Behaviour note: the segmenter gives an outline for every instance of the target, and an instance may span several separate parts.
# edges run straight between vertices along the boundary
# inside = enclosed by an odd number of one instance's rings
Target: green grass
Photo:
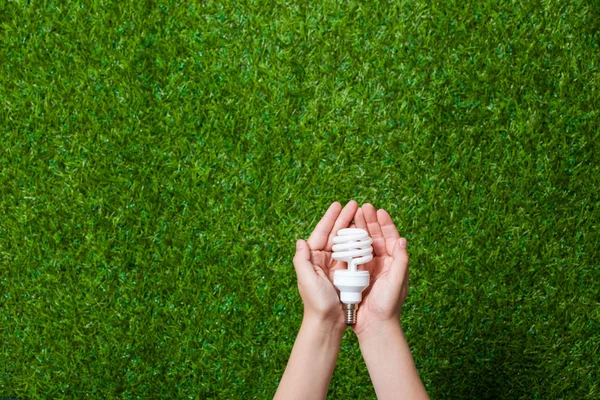
[[[600,395],[600,111],[600,6],[595,1],[334,1],[277,3],[257,0],[236,2],[116,1],[0,1],[0,397],[39,398],[268,398],[275,392],[300,323],[302,309],[291,261],[295,239],[306,236],[332,200],[370,202],[389,211],[410,243],[411,288],[402,319],[419,371],[432,398],[598,399]],[[330,398],[375,398],[355,337],[347,331],[330,388]]]

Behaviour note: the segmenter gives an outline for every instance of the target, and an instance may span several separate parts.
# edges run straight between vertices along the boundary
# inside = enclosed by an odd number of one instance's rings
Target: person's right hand
[[[380,331],[388,326],[398,325],[401,308],[408,293],[408,280],[409,274],[408,265],[409,259],[406,247],[407,243],[406,238],[401,238],[389,214],[384,209],[376,210],[371,204],[367,203],[357,210],[354,219],[356,227],[367,230],[373,241],[374,256],[373,260],[361,267],[370,272],[370,287],[363,292],[363,299],[359,306],[357,314],[357,322],[352,328],[359,338],[374,331]]]
[[[346,268],[345,263],[332,259],[333,238],[341,228],[348,228],[358,208],[356,201],[351,201],[342,209],[340,202],[335,202],[331,205],[315,228],[308,240],[298,240],[296,244],[296,254],[293,261],[297,275],[299,291],[304,304],[304,322],[313,322],[327,330],[332,330],[341,337],[342,333],[346,329],[343,312],[338,293],[333,284],[333,276],[336,269]]]

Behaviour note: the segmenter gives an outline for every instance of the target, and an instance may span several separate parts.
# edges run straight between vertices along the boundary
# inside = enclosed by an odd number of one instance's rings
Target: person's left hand
[[[409,271],[408,267],[409,259],[407,249],[407,240],[400,237],[397,229],[389,214],[384,209],[376,210],[371,204],[367,203],[357,210],[354,220],[357,227],[367,230],[373,240],[374,258],[369,263],[359,266],[359,268],[368,270],[370,274],[370,286],[363,293],[363,298],[358,308],[357,323],[352,327],[360,340],[371,331],[381,331],[384,327],[401,324],[399,319],[402,306],[407,296],[408,290]]]
[[[350,227],[358,207],[356,201],[351,201],[342,209],[340,202],[334,202],[330,207],[317,225],[307,241],[301,239],[296,242],[296,253],[293,261],[297,276],[299,291],[304,304],[304,319],[315,321],[326,329],[339,330],[340,336],[346,328],[343,312],[338,293],[333,284],[333,276],[335,269],[346,269],[346,263],[332,259],[333,236],[335,237],[339,229]]]

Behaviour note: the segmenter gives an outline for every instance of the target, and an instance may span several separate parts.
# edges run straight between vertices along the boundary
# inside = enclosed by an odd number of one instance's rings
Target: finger
[[[315,269],[310,259],[310,249],[305,241],[301,239],[296,242],[296,252],[293,261],[294,266],[299,282],[306,282],[315,277],[316,273]]]
[[[365,220],[363,212],[361,208],[358,208],[355,215],[354,219],[356,227],[362,229],[369,231],[368,230],[366,220]]]
[[[408,266],[409,260],[407,249],[407,240],[404,238],[400,238],[395,242],[393,250],[392,262],[390,266],[389,274],[391,279],[398,284],[402,284],[404,279],[407,275]]]
[[[333,228],[330,233],[325,250],[331,250],[333,243],[333,239],[337,234],[338,230],[349,227],[349,226],[355,215],[358,208],[357,202],[353,200],[348,202],[339,215],[335,223]]]
[[[359,208],[358,209],[355,215],[354,220],[356,227],[362,229],[366,230],[368,232],[367,224],[362,210],[363,209]],[[359,270],[365,270],[369,271],[370,274],[373,274],[374,266],[375,266],[375,262],[376,261],[372,260],[366,264],[359,265]]]
[[[330,206],[311,234],[307,242],[311,250],[322,250],[325,246],[332,229],[342,209],[340,202],[333,202]]]
[[[377,217],[385,241],[388,254],[393,254],[394,246],[396,242],[400,237],[397,229],[392,219],[387,211],[381,209],[377,211]]]
[[[377,214],[375,209],[370,203],[365,203],[361,208],[365,218],[370,237],[374,240],[372,245],[374,249],[375,255],[382,256],[389,255],[385,244],[385,240],[383,235],[377,218]]]

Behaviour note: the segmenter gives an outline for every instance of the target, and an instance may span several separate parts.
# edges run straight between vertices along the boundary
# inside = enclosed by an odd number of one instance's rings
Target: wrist
[[[392,334],[403,331],[402,330],[399,319],[388,319],[374,322],[363,328],[363,329],[356,333],[360,345],[361,344],[376,340],[380,340]]]
[[[303,317],[301,328],[318,335],[324,336],[328,336],[341,339],[346,328],[346,325],[340,320],[337,321],[333,319],[322,316],[311,314],[307,314],[305,313]]]

